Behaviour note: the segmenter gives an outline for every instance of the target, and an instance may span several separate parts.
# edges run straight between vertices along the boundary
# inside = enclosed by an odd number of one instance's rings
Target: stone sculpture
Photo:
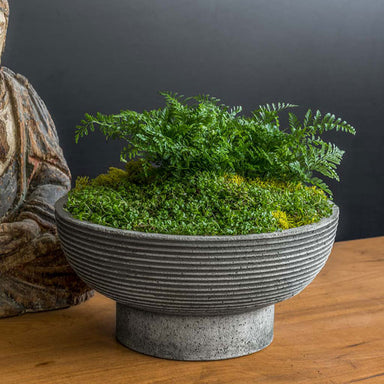
[[[60,147],[54,124],[46,107],[26,78],[0,66],[0,318],[31,312],[61,308],[82,302],[91,295],[89,288],[77,277],[67,263],[59,245],[54,224],[54,204],[58,198],[65,194],[70,186],[70,173]],[[9,7],[7,0],[0,0],[0,55],[3,53],[8,25]]]

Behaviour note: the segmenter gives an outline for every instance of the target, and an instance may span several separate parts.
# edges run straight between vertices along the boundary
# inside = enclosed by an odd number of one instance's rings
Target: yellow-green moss
[[[150,175],[144,177],[141,171],[135,172],[142,166],[135,162],[129,164],[126,170],[111,167],[108,173],[100,175],[93,180],[79,178],[76,183],[76,188],[70,192],[67,207],[68,211],[76,218],[117,228],[148,232],[194,235],[231,235],[270,232],[282,230],[316,222],[322,218],[331,214],[331,203],[323,192],[315,187],[308,187],[302,184],[288,183],[258,179],[249,179],[236,175],[219,176],[209,172],[198,173],[187,179],[174,177],[161,178],[156,176],[155,170],[151,170]]]

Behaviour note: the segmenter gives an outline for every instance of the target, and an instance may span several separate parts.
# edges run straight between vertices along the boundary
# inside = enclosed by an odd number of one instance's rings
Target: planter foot
[[[274,314],[274,305],[269,306],[241,314],[213,316],[189,316],[167,315],[139,310],[117,303],[116,332],[116,337],[119,342],[130,349],[149,355],[167,359],[199,361],[218,360],[232,358],[251,354],[265,348],[272,342],[273,336]]]

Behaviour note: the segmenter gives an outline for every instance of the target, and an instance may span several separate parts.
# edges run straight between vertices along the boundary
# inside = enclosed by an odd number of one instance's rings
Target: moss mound
[[[309,187],[300,183],[272,181],[258,179],[248,179],[234,174],[221,176],[208,172],[195,173],[190,178],[163,177],[154,170],[144,177],[142,172],[138,171],[135,162],[130,162],[125,170],[110,168],[109,172],[91,180],[87,178],[78,178],[75,189],[70,192],[66,208],[75,218],[98,224],[122,229],[146,232],[185,235],[239,235],[272,232],[297,227],[307,224],[318,222],[321,218],[329,216],[332,211],[332,204],[323,191],[316,187]]]

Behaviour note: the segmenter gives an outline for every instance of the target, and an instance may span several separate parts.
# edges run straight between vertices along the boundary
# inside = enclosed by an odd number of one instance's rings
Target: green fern
[[[109,139],[121,139],[126,143],[120,155],[122,162],[141,156],[144,174],[154,165],[158,167],[164,175],[172,175],[176,177],[187,177],[201,171],[213,172],[219,175],[232,173],[251,178],[259,177],[285,181],[303,182],[317,186],[331,195],[329,188],[319,176],[323,176],[333,179],[339,180],[336,170],[341,161],[344,152],[332,143],[324,142],[320,136],[325,132],[332,130],[355,134],[354,128],[343,120],[329,113],[323,116],[320,111],[307,110],[302,121],[293,113],[288,112],[288,127],[284,129],[280,128],[279,113],[297,106],[287,103],[268,104],[260,106],[248,117],[241,115],[242,106],[229,107],[221,103],[219,99],[206,95],[188,97],[168,92],[161,92],[166,104],[164,108],[139,113],[131,110],[122,111],[115,115],[104,115],[98,112],[95,117],[87,114],[77,128],[75,138],[77,142],[81,138],[98,129]]]

